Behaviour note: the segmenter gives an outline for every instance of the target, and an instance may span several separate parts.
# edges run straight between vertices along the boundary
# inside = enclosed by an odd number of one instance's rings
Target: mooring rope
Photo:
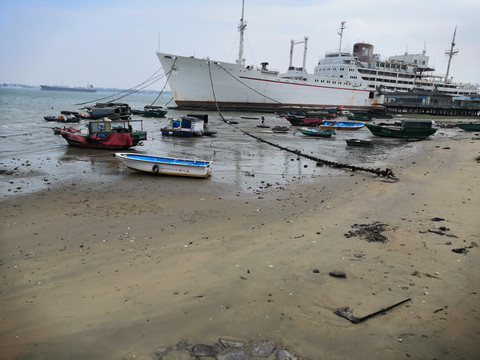
[[[241,81],[233,75],[226,69],[218,63],[216,61],[215,64],[223,70],[234,79],[244,86],[248,88],[250,90],[258,94],[263,97],[268,99],[278,104],[282,104],[281,102],[267,96],[252,88],[243,82]]]
[[[211,72],[210,61],[208,61],[209,76],[211,85],[212,92],[217,111],[219,115],[223,121],[228,123],[223,116],[218,105],[214,88],[213,83],[212,75]]]
[[[176,63],[177,58],[175,57],[174,61],[170,70],[168,73],[168,74],[167,78],[163,87],[159,93],[159,94],[152,103],[151,105],[152,105],[159,99],[168,83],[170,77],[174,69],[175,61]],[[166,103],[168,104],[173,98],[173,97]]]
[[[138,85],[111,95],[101,98],[95,100],[91,100],[86,102],[80,103],[75,104],[76,106],[83,105],[108,99],[112,98],[119,95],[124,94],[124,95],[118,97],[110,100],[111,102],[116,101],[144,89],[145,88],[160,80],[160,79],[168,74],[162,74],[155,76],[160,70],[160,69],[153,74],[148,78]]]
[[[350,169],[352,171],[361,171],[375,174],[386,178],[392,181],[397,181],[399,180],[393,173],[392,169],[388,168],[381,170],[380,168],[376,168],[376,169],[340,163],[323,159],[303,153],[299,150],[295,149],[291,149],[272,142],[260,137],[253,134],[238,127],[234,127],[243,133],[257,140],[266,144],[277,148],[311,160],[316,162],[318,166],[327,165],[336,168]],[[231,126],[234,126],[231,122],[225,119],[222,114],[218,105],[214,89],[213,79],[212,78],[210,66],[210,62],[208,62],[209,72],[211,85],[213,96],[218,113],[224,123],[226,123]]]

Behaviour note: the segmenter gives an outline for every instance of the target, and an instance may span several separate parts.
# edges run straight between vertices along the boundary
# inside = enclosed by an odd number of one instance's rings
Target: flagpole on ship
[[[244,0],[242,0],[242,14],[238,28],[239,32],[240,32],[239,51],[239,56],[237,62],[239,64],[244,66],[245,60],[243,57],[244,39],[244,31],[246,27],[246,23],[244,20]]]

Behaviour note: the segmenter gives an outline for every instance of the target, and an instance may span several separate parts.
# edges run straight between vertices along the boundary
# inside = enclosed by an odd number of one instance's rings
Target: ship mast
[[[454,49],[455,43],[455,39],[457,27],[456,25],[452,41],[450,50],[448,50],[444,53],[449,56],[447,67],[445,78],[445,83],[447,83],[449,74],[452,57],[460,51]]]
[[[239,56],[237,60],[238,65],[239,64],[244,65],[245,61],[243,57],[244,39],[244,31],[246,27],[246,23],[244,20],[244,0],[242,0],[242,13],[239,26],[238,27],[239,33],[240,31],[239,51]]]
[[[339,37],[340,35],[339,48],[339,55],[340,57],[342,43],[343,33],[344,28],[345,30],[345,26],[346,22],[344,21],[342,22],[341,23],[340,31],[338,33]]]

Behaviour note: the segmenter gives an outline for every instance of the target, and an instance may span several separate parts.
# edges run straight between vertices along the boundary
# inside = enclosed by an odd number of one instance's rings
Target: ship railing
[[[345,49],[341,49],[340,51],[337,49],[333,50],[329,50],[325,51],[325,57],[331,57],[348,56],[353,57],[353,55],[346,47]]]

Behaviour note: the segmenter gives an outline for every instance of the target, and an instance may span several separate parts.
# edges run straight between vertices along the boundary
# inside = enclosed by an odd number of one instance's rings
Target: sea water
[[[388,155],[387,149],[395,140],[386,141],[385,146],[377,146],[373,149],[347,147],[345,141],[348,137],[367,138],[372,136],[366,128],[356,131],[339,131],[331,138],[311,138],[300,133],[283,118],[272,114],[251,114],[228,112],[220,114],[213,111],[187,111],[170,109],[166,118],[144,118],[134,115],[134,119],[143,119],[143,127],[147,132],[148,140],[127,152],[147,153],[209,160],[213,159],[213,174],[207,181],[232,187],[233,191],[256,191],[271,186],[282,186],[289,182],[308,181],[315,178],[342,174],[342,170],[316,166],[313,161],[258,141],[242,132],[247,131],[271,142],[321,159],[356,165],[378,166]],[[0,197],[7,197],[82,181],[113,181],[131,172],[112,156],[117,151],[113,150],[76,148],[68,145],[62,137],[54,134],[52,129],[56,126],[72,126],[76,128],[85,128],[85,122],[69,124],[48,122],[43,119],[48,115],[59,115],[63,110],[83,112],[82,108],[100,102],[116,101],[129,104],[132,109],[142,109],[146,105],[175,105],[170,96],[162,96],[157,99],[159,93],[136,93],[120,99],[121,93],[85,93],[42,91],[38,89],[0,87]],[[207,130],[216,131],[216,135],[186,138],[162,136],[161,129],[169,124],[169,118],[177,118],[190,113],[208,115]],[[287,133],[272,133],[270,129],[276,125],[290,127]],[[271,128],[259,127],[262,115],[266,118],[265,124]],[[198,179],[192,179],[194,186],[202,186]],[[159,176],[158,182],[174,180]],[[223,119],[239,123],[229,125]],[[242,119],[241,115],[248,115],[249,119]]]

